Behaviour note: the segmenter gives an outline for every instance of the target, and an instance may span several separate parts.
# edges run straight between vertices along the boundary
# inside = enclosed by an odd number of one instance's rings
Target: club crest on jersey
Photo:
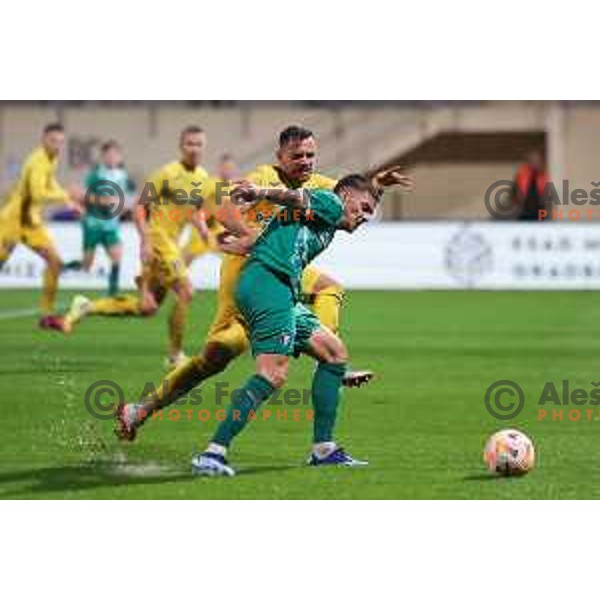
[[[280,343],[284,346],[289,346],[292,338],[290,334],[282,334],[280,338]]]

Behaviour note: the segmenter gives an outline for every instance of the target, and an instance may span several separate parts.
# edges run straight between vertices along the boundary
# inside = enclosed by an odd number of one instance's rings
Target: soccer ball
[[[535,452],[533,442],[523,433],[514,429],[506,429],[494,433],[489,439],[486,444],[484,452],[484,460],[489,470],[494,473],[506,475],[522,475],[527,473],[534,467],[535,459]]]

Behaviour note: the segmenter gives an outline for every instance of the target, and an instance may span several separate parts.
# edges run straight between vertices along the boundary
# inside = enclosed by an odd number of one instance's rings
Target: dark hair
[[[308,129],[298,126],[293,125],[286,128],[280,133],[279,138],[279,144],[280,148],[283,147],[292,141],[302,141],[309,138],[314,137],[313,132]]]
[[[180,134],[180,141],[184,141],[183,140],[187,135],[196,134],[200,134],[204,133],[204,130],[200,127],[196,125],[189,125],[182,130]]]
[[[232,161],[235,159],[234,158],[233,154],[226,152],[221,155],[219,160],[222,162]]]
[[[334,193],[338,194],[345,188],[355,189],[353,190],[368,192],[378,203],[380,199],[380,192],[376,189],[368,178],[360,174],[350,174],[341,178],[337,183],[334,189]]]
[[[43,130],[43,135],[45,135],[54,132],[59,132],[64,133],[64,128],[62,124],[58,122],[53,122],[46,125]]]
[[[108,140],[102,144],[100,149],[102,153],[105,153],[112,149],[122,150],[120,145],[116,140],[112,139],[109,140]]]

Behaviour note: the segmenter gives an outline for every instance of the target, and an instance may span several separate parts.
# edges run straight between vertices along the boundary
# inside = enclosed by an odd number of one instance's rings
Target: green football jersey
[[[298,294],[301,275],[306,265],[327,248],[333,239],[343,215],[343,203],[339,196],[329,190],[305,190],[310,198],[307,209],[298,210],[282,207],[275,215],[254,246],[251,259],[260,262],[270,270],[283,277],[289,281],[296,294]]]
[[[118,187],[123,195],[125,197],[132,192],[132,184],[127,172],[124,168],[109,168],[100,164],[93,168],[89,173],[86,179],[86,189],[91,191],[92,194],[99,196],[106,196],[119,195],[114,186]],[[111,214],[110,209],[97,205],[92,205],[88,207],[84,220],[84,224],[95,229],[110,230],[118,228],[120,220],[118,214],[111,218],[106,217]],[[110,182],[113,186],[108,185],[103,182]]]

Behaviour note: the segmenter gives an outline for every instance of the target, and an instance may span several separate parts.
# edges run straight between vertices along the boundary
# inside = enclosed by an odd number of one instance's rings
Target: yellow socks
[[[153,411],[166,407],[185,395],[194,388],[202,381],[214,373],[213,369],[207,369],[205,360],[199,356],[195,356],[188,359],[182,364],[169,373],[155,390],[140,400],[138,405],[140,421],[142,422],[151,415]]]
[[[88,314],[101,315],[137,315],[141,314],[140,303],[139,296],[132,294],[128,294],[122,296],[103,298],[92,301]]]
[[[43,286],[40,307],[42,314],[46,315],[52,313],[54,309],[58,286],[59,272],[47,267],[43,276]]]
[[[182,352],[183,344],[183,340],[189,307],[190,304],[177,301],[172,310],[169,320],[169,356],[174,357],[178,355]]]

